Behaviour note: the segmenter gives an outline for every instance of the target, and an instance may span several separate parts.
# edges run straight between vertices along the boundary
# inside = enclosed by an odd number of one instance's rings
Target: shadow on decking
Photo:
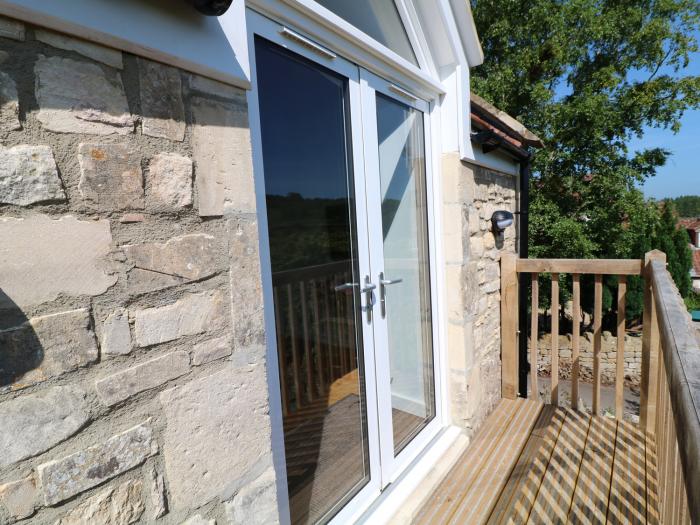
[[[479,431],[470,445],[419,511],[414,523],[640,523],[659,523],[656,484],[656,462],[654,441],[632,424],[547,405],[536,411],[537,403],[523,400],[510,401],[503,407],[505,399]]]

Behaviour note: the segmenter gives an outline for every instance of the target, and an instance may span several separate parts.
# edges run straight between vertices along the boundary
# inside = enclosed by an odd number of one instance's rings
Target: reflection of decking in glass
[[[468,447],[420,510],[414,524],[538,523],[659,523],[656,461],[654,440],[629,423],[520,399],[516,400],[502,400]]]
[[[345,494],[351,494],[361,487],[366,466],[361,462],[363,442],[360,429],[361,409],[358,388],[358,374],[356,369],[332,384],[326,401],[320,399],[296,413],[285,418],[285,443],[291,514],[294,518],[293,523],[313,523],[322,518],[330,502],[337,501]],[[421,420],[412,414],[394,409],[393,414],[395,439],[410,432]]]

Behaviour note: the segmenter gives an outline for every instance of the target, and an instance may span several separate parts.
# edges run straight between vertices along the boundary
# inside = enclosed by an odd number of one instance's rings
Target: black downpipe
[[[519,391],[520,397],[527,398],[527,382],[529,370],[528,355],[528,300],[530,284],[529,274],[519,274]],[[519,239],[518,254],[519,258],[528,258],[529,205],[530,203],[529,188],[532,154],[528,152],[527,156],[520,161],[520,202]]]

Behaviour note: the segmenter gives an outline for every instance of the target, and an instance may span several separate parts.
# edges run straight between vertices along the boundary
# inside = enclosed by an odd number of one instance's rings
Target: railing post
[[[516,255],[512,253],[503,253],[501,257],[501,343],[502,379],[502,398],[517,399],[518,387],[518,355],[517,338],[518,316],[518,280],[516,264]]]
[[[644,300],[643,323],[641,383],[640,388],[640,428],[647,432],[653,433],[656,419],[656,404],[658,387],[659,329],[656,307],[652,286],[651,261],[657,260],[666,263],[666,256],[662,251],[655,250],[645,254],[643,275],[644,279]]]

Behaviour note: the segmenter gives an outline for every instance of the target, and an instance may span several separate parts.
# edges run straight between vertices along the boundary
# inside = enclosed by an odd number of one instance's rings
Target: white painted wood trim
[[[424,71],[407,60],[377,42],[358,29],[312,0],[248,0],[248,5],[261,14],[284,24],[288,24],[315,41],[363,68],[380,75],[417,94],[422,98],[431,100],[445,93],[442,83],[428,71]]]
[[[153,45],[147,45],[119,36],[117,32],[112,33],[99,29],[86,23],[78,23],[67,18],[51,14],[51,9],[41,10],[14,0],[0,0],[0,14],[15,19],[109,47],[166,64],[244,89],[250,89],[248,55],[244,9],[242,2],[235,2],[226,14],[216,19],[209,19],[205,22],[212,27],[218,27],[226,35],[228,42],[221,39],[221,45],[226,45],[228,49],[219,48],[210,50],[212,60],[198,60],[196,50],[186,54],[177,53],[173,41],[178,35],[166,34],[148,40]],[[55,9],[60,0],[44,0],[47,5]],[[162,28],[153,28],[151,36],[162,32]],[[192,10],[193,20],[201,16],[192,8],[187,8]],[[214,65],[221,57],[225,55],[220,67]],[[37,6],[41,6],[42,0],[32,0]],[[92,7],[96,10],[101,9],[96,2]],[[214,53],[218,53],[218,57],[214,60]]]

